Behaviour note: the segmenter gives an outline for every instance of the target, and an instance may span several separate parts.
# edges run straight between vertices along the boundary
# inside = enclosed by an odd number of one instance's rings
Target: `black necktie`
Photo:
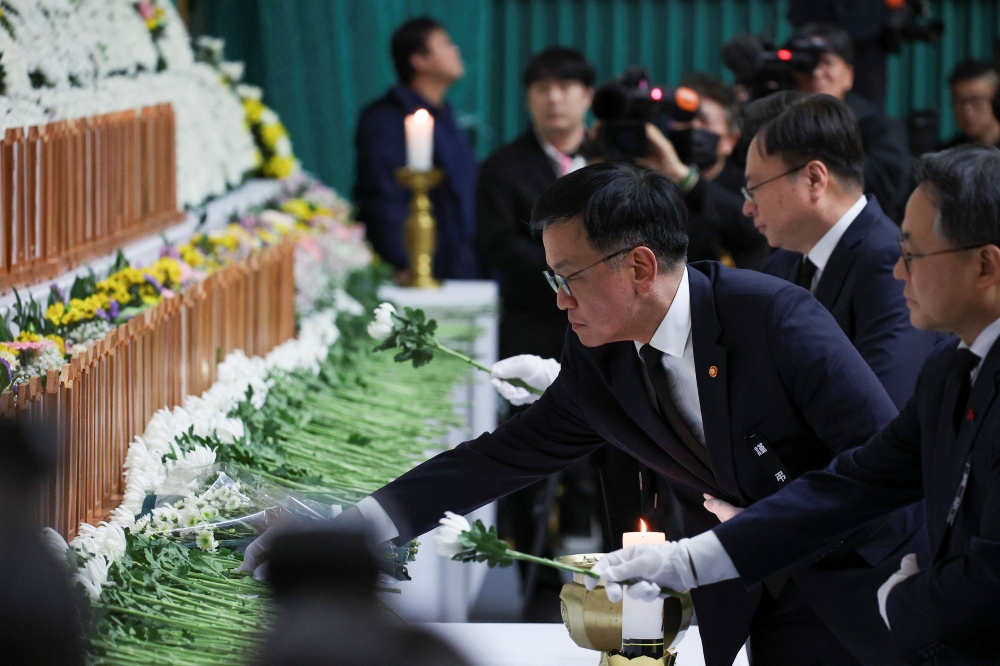
[[[801,264],[799,268],[798,275],[795,284],[808,290],[811,291],[813,279],[817,271],[817,267],[807,256],[803,256]]]
[[[953,413],[953,421],[954,429],[957,435],[964,418],[971,391],[971,372],[979,363],[981,358],[968,349],[963,348],[958,350],[958,359],[956,365],[956,371],[959,382],[959,387]]]
[[[662,363],[663,353],[646,343],[640,349],[640,355],[648,378],[654,390],[661,415],[665,418],[680,439],[696,456],[702,462],[711,470],[711,464],[706,450],[693,434],[674,404],[671,394],[668,377]]]

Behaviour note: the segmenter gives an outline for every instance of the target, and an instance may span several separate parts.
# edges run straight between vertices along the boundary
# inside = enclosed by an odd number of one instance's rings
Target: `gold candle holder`
[[[415,171],[406,166],[395,171],[396,180],[413,192],[405,225],[405,240],[410,260],[410,277],[404,286],[420,288],[439,288],[441,283],[433,278],[433,260],[436,244],[436,223],[432,213],[432,207],[427,193],[443,181],[443,171],[437,167],[427,171]]]
[[[583,574],[574,574],[572,582],[563,586],[560,596],[562,617],[572,640],[580,647],[602,652],[599,666],[624,666],[628,664],[655,666],[672,666],[676,661],[676,651],[672,649],[679,644],[690,624],[693,613],[693,604],[687,592],[679,597],[666,597],[664,605],[664,643],[665,653],[662,658],[638,657],[631,660],[620,653],[622,638],[622,602],[612,603],[608,600],[603,585],[599,585],[593,590],[586,590]],[[560,562],[589,569],[605,554],[583,554],[555,558]]]

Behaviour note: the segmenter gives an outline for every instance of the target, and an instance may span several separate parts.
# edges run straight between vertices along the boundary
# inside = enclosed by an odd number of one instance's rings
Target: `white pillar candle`
[[[415,113],[407,116],[404,121],[406,139],[407,159],[407,165],[411,170],[424,172],[431,170],[433,163],[433,141],[434,117],[425,109],[418,109]]]
[[[622,639],[622,652],[631,659],[644,654],[655,659],[663,656],[663,600],[659,599],[651,602],[646,602],[631,598],[626,592],[623,599]],[[623,548],[641,544],[659,544],[665,542],[665,534],[661,532],[647,532],[645,522],[641,521],[641,532],[623,533]]]

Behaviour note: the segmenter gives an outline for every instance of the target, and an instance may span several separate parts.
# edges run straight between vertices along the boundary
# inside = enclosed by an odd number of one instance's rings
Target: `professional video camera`
[[[706,152],[701,133],[687,128],[675,128],[676,123],[689,123],[697,115],[700,105],[699,96],[693,89],[682,87],[674,89],[652,85],[646,69],[637,67],[628,70],[615,80],[605,84],[596,91],[592,105],[594,114],[601,124],[597,139],[596,153],[608,160],[629,160],[646,156],[650,153],[645,127],[646,123],[652,123],[671,139],[681,159],[686,163],[697,163],[694,158]],[[709,165],[716,160],[714,143],[710,146],[711,158]]]
[[[931,12],[928,0],[889,0],[890,11],[882,32],[879,37],[879,44],[886,53],[899,53],[904,42],[920,41],[933,44],[937,44],[944,31],[944,24],[939,20],[930,19]]]
[[[748,92],[750,101],[764,97],[778,91],[795,89],[793,72],[810,73],[816,68],[823,54],[828,50],[825,41],[818,37],[799,38],[792,40],[786,47],[778,49],[771,38],[747,33],[735,36],[722,47],[723,64],[734,73],[737,84],[742,85]]]

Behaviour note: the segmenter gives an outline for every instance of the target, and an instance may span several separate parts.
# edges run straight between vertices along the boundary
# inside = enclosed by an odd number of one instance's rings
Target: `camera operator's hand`
[[[646,123],[646,134],[650,149],[649,157],[637,158],[636,163],[652,170],[659,172],[677,184],[688,181],[685,190],[689,190],[694,183],[692,169],[681,161],[674,146],[666,136],[653,124]]]

